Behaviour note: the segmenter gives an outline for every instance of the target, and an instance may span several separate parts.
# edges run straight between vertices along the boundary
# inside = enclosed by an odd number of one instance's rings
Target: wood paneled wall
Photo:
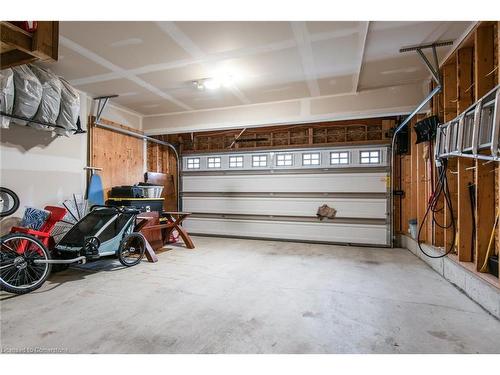
[[[89,165],[104,169],[100,172],[106,199],[109,192],[113,186],[122,185],[133,185],[144,180],[144,141],[140,139],[94,126],[95,117],[90,117],[89,122]],[[109,121],[101,119],[102,123],[142,134],[140,131]]]
[[[163,191],[165,200],[164,205],[164,209],[168,211],[173,211],[178,209],[177,204],[177,190],[178,192],[177,179],[178,172],[177,165],[177,161],[174,152],[168,147],[152,142],[147,142],[147,171],[161,173],[165,174],[168,182],[164,186],[164,191]],[[153,137],[163,141],[171,141],[171,138],[176,138],[165,135],[160,135]]]

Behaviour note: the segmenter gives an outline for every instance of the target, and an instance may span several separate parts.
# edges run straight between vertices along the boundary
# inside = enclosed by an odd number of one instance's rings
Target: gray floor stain
[[[448,334],[446,332],[442,331],[428,331],[431,335],[437,338],[445,340],[448,340]]]
[[[373,265],[380,265],[381,263],[377,261],[369,260],[361,260],[360,262],[364,264]]]
[[[316,313],[309,311],[305,311],[307,312],[302,313],[302,316],[306,318],[315,318],[320,317],[323,315],[320,313]]]
[[[55,331],[48,331],[41,333],[40,337],[41,336],[43,338],[44,338],[57,332]]]

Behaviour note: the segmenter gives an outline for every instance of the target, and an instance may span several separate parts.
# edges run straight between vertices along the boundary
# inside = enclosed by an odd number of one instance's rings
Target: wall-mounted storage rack
[[[436,144],[435,151],[436,161],[443,158],[458,157],[465,157],[484,160],[500,161],[499,137],[500,135],[500,85],[497,86],[472,105],[460,115],[452,120],[439,126],[436,135]]]
[[[25,121],[29,123],[33,123],[45,126],[51,128],[60,128],[58,129],[73,131],[75,135],[76,134],[82,134],[87,132],[81,128],[81,126],[80,117],[77,118],[77,122],[76,123],[77,129],[68,129],[63,126],[56,124],[52,124],[47,122],[36,120],[31,119],[26,117],[14,115],[15,114],[9,114],[2,111],[0,111],[0,116],[1,116],[13,119],[21,120]]]

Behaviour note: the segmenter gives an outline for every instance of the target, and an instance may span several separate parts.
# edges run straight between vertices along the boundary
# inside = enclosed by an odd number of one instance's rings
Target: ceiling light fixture
[[[201,91],[202,91],[206,88],[205,87],[202,81],[194,81],[192,82],[195,88]]]
[[[221,87],[221,83],[219,79],[213,78],[209,78],[204,81],[204,86],[206,89],[213,90],[218,89]]]
[[[206,89],[209,90],[215,90],[221,87],[230,87],[233,83],[233,77],[229,75],[225,75],[220,77],[211,77],[193,81],[193,84],[198,90],[202,91]]]

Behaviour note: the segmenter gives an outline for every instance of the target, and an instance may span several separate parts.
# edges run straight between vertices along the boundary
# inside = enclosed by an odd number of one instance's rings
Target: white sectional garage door
[[[388,186],[389,170],[387,160],[387,147],[376,146],[366,147],[265,151],[241,153],[205,154],[183,156],[183,210],[194,214],[184,223],[189,233],[198,234],[322,242],[377,245],[390,246],[390,225],[388,211]],[[319,220],[316,216],[317,208],[324,204],[336,209],[337,213],[334,219]]]

